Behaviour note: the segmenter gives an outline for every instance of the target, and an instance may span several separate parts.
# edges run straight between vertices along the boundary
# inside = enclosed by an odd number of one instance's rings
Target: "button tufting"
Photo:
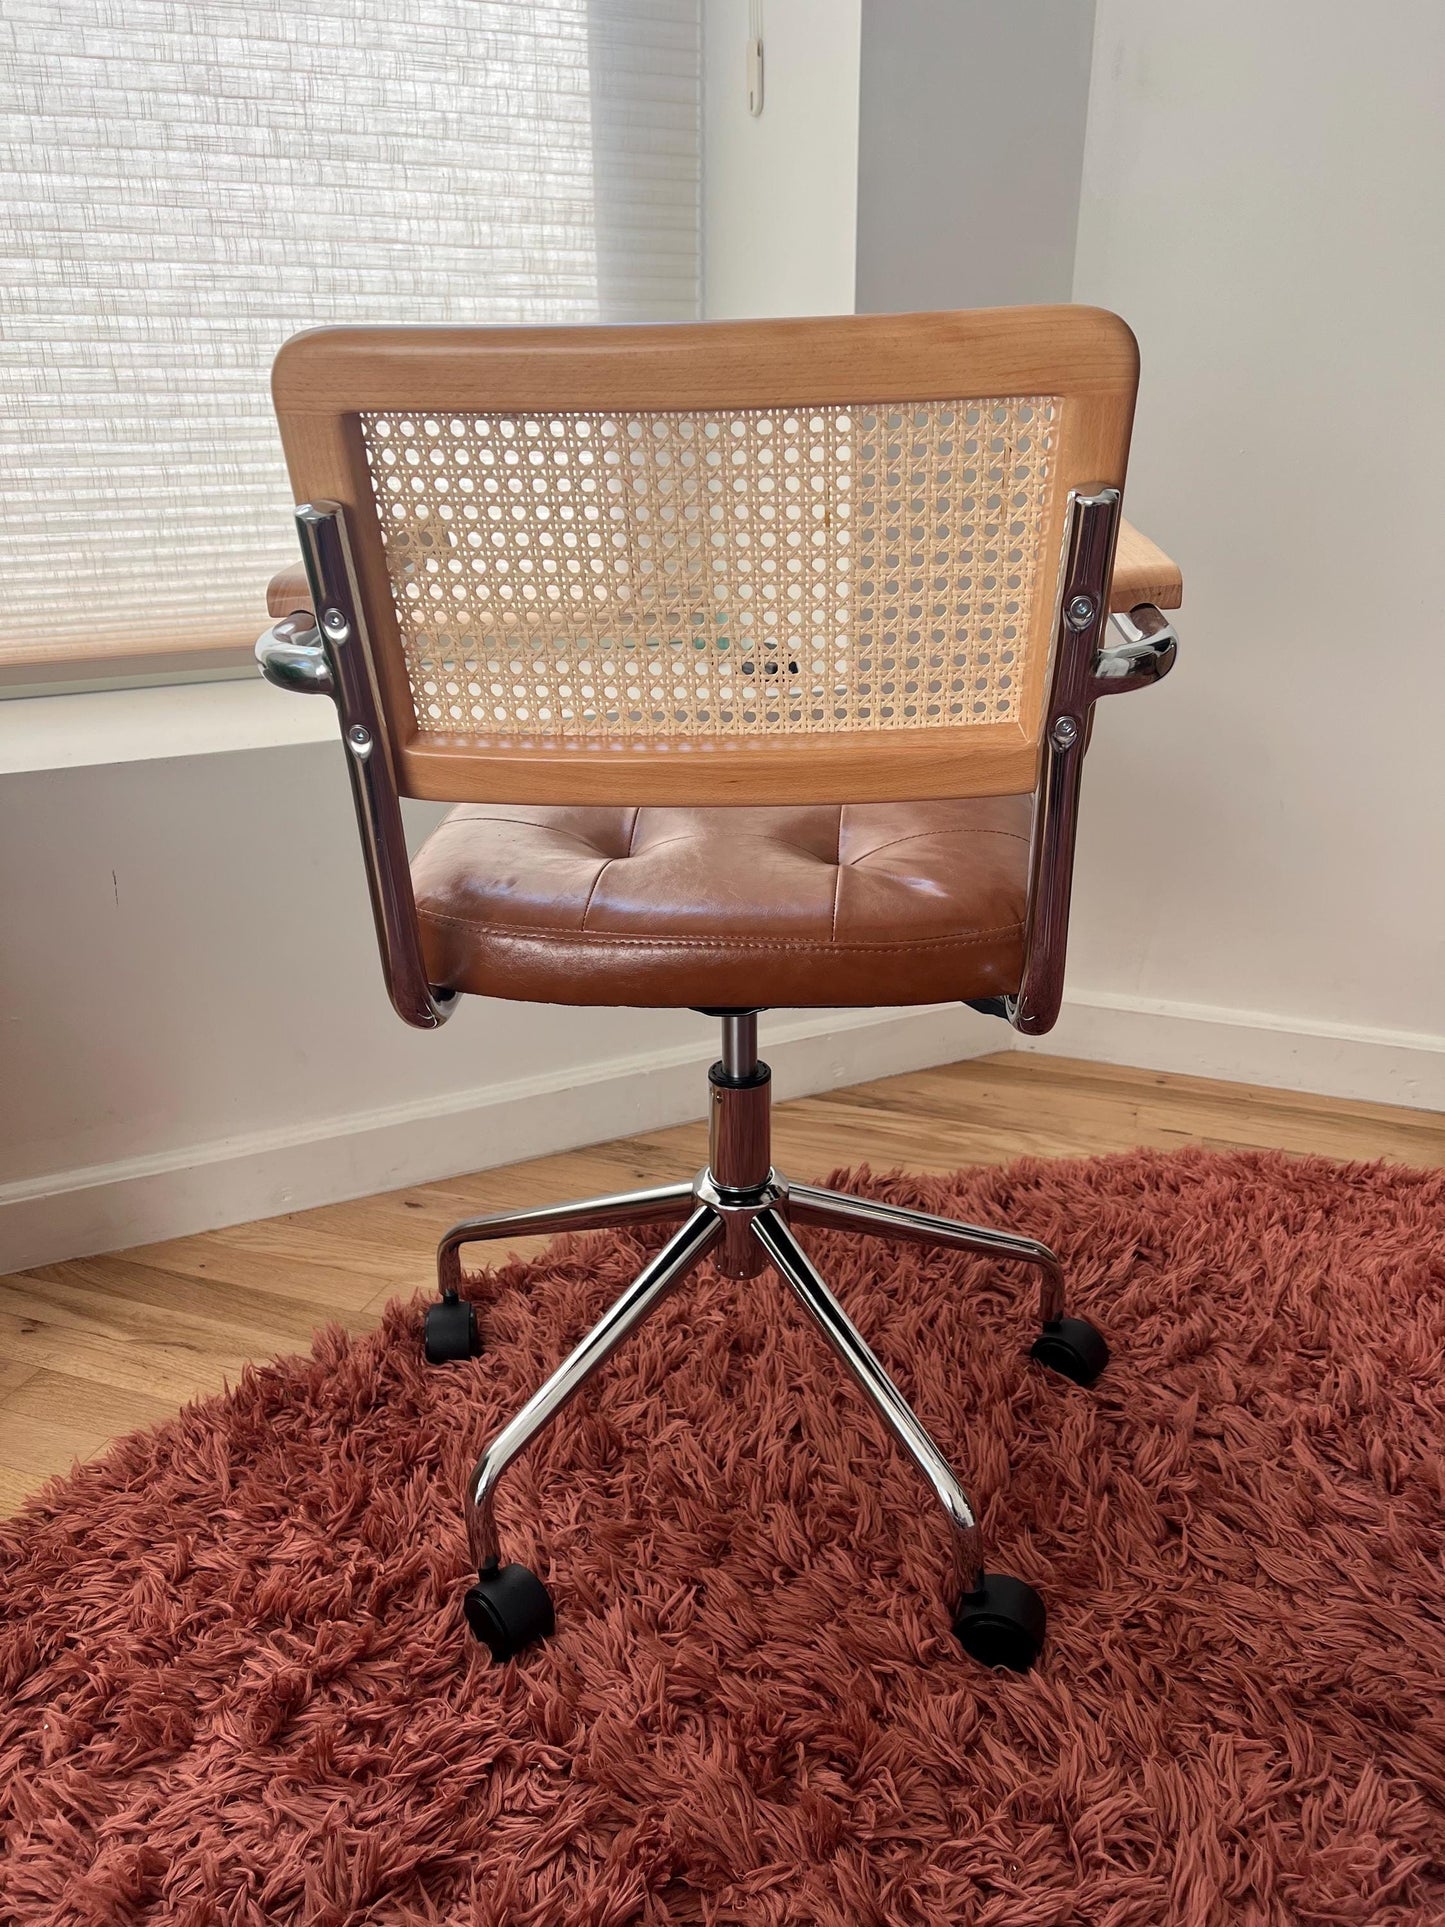
[[[420,852],[412,869],[430,973],[435,983],[484,995],[577,1004],[835,1006],[927,1002],[1002,995],[1018,989],[1032,798],[1008,797],[954,802],[690,810],[471,805],[455,809]]]

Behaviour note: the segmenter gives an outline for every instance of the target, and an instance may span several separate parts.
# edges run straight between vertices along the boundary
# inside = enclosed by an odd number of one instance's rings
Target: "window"
[[[522,322],[692,318],[698,306],[700,0],[100,0],[7,0],[0,87],[0,171],[5,175],[3,328],[0,332],[0,669],[10,678],[196,667],[249,648],[263,622],[266,579],[296,556],[289,491],[269,404],[268,370],[277,346],[297,329],[324,322]]]

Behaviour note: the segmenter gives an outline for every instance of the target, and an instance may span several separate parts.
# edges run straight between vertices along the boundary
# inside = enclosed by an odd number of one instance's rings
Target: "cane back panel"
[[[1027,784],[1038,735],[1068,490],[1121,481],[1133,390],[1132,340],[1118,322],[1089,310],[1023,310],[984,316],[929,316],[661,329],[450,331],[375,331],[342,331],[299,339],[278,364],[278,408],[288,429],[286,355],[331,340],[341,354],[337,447],[343,452],[352,538],[398,763],[418,794],[482,795],[598,799],[706,801],[720,786],[736,801],[953,793]],[[293,422],[286,440],[298,484],[311,457]],[[526,380],[516,379],[530,344],[536,359]],[[1039,324],[1057,317],[1052,354]]]

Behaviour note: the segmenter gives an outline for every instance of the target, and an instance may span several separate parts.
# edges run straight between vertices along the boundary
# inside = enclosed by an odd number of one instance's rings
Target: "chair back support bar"
[[[344,514],[338,504],[302,505],[296,516],[306,576],[316,615],[314,628],[287,641],[281,663],[265,635],[257,647],[264,674],[282,686],[330,696],[336,705],[361,843],[378,944],[389,997],[397,1013],[413,1027],[435,1029],[445,1022],[459,1001],[458,993],[430,986],[423,955],[393,757],[383,721],[373,659],[368,648],[356,572]]]
[[[1137,373],[1134,338],[1116,316],[1074,307],[953,314],[595,329],[332,329],[299,336],[280,352],[273,381],[279,422],[298,501],[339,506],[351,544],[357,639],[372,668],[379,723],[399,793],[444,800],[687,804],[857,801],[1020,793],[1036,786],[1059,627],[1059,591],[1072,497],[1122,488]]]

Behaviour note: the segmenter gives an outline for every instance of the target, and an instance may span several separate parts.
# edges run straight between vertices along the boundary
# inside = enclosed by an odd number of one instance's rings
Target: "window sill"
[[[0,702],[0,775],[197,756],[334,740],[337,735],[336,713],[330,701],[300,699],[251,676],[245,679],[17,698]]]

